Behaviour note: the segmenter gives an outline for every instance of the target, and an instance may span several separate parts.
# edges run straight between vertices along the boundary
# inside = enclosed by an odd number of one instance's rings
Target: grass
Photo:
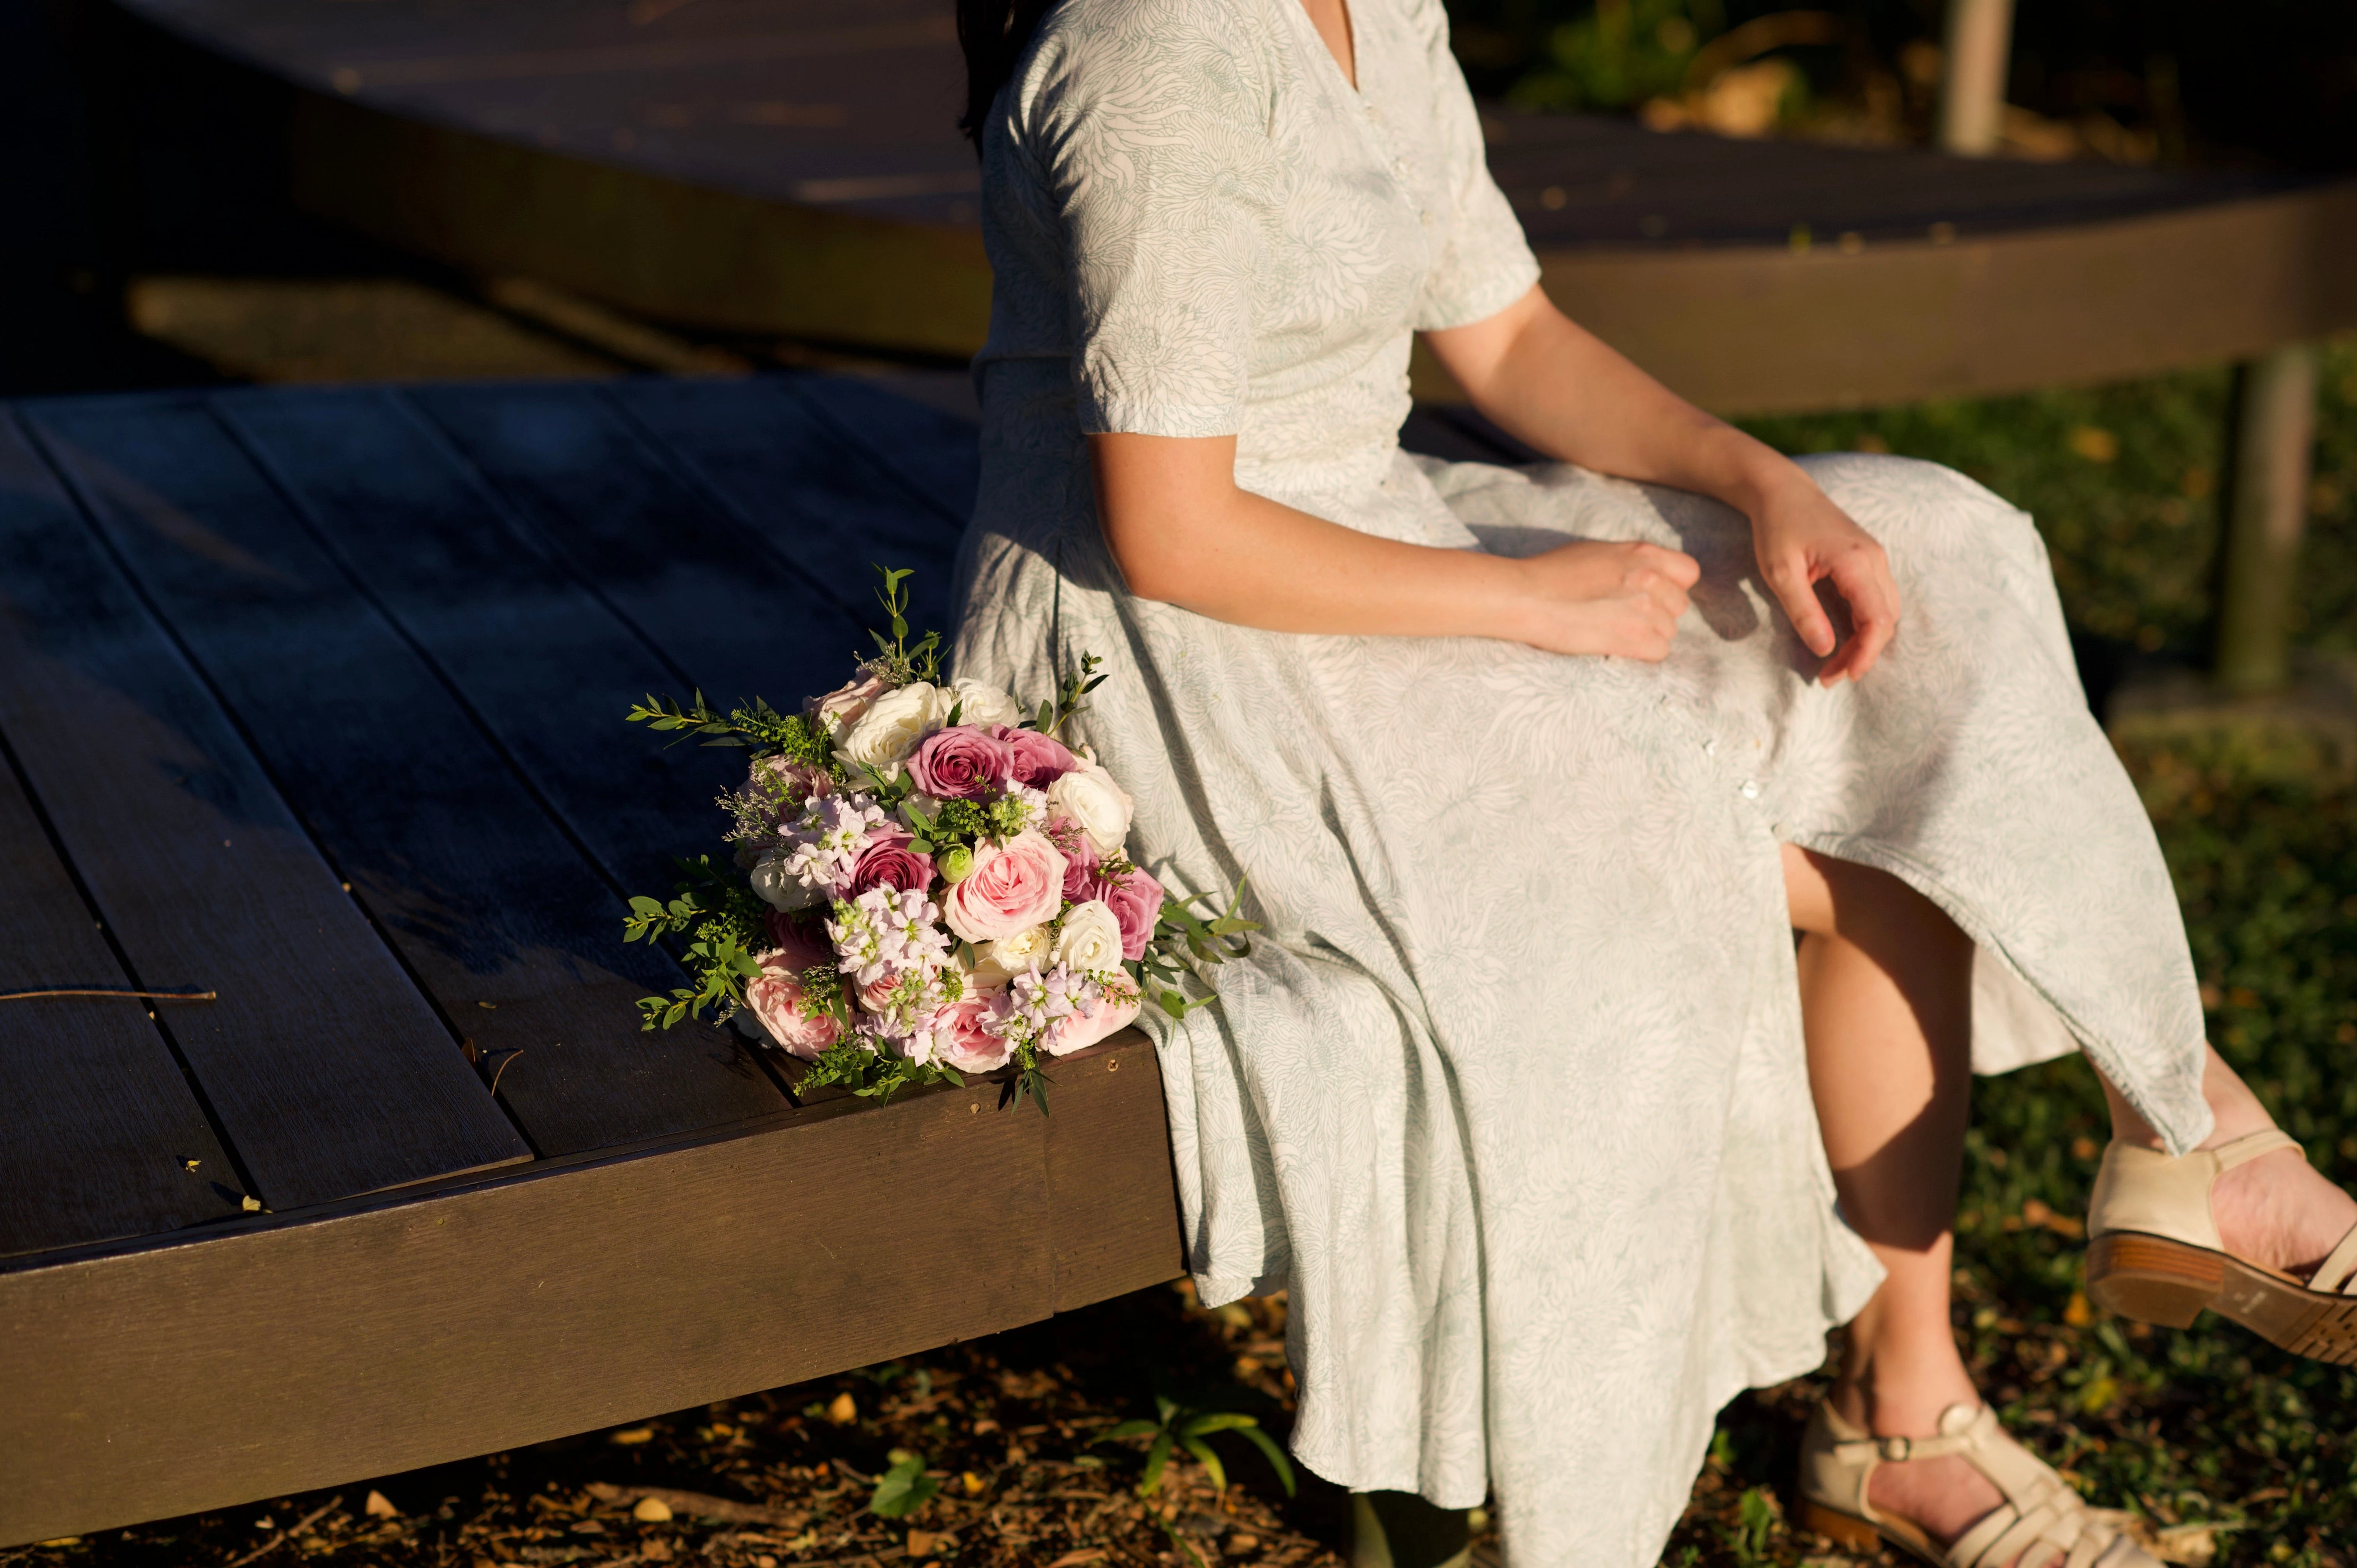
[[[1116,1423],[1155,1415],[1154,1395],[1237,1405],[1281,1430],[1289,1403],[1281,1300],[1199,1311],[1186,1290],[1154,1289],[974,1344],[534,1448],[48,1547],[0,1552],[0,1563],[141,1564],[321,1562],[463,1568],[487,1563],[941,1564],[942,1568],[1207,1568],[1222,1562],[1337,1568],[1345,1551],[1343,1499],[1310,1477],[1289,1501],[1265,1462],[1232,1435],[1214,1439],[1234,1484],[1221,1494],[1197,1462],[1178,1460],[1154,1497],[1137,1495],[1146,1440],[1098,1441]],[[2069,1060],[1980,1083],[1966,1165],[1955,1312],[1976,1375],[2014,1429],[2104,1503],[2132,1509],[2190,1562],[2208,1545],[2219,1568],[2351,1568],[2357,1535],[2357,1373],[2291,1359],[2212,1318],[2183,1333],[2149,1330],[2092,1312],[2081,1290],[2078,1222],[2104,1131],[2100,1096],[2084,1066]],[[2338,1180],[2357,1181],[2357,794],[2319,783],[2255,782],[2216,757],[2153,750],[2128,758],[2176,875],[2215,1041]],[[2199,657],[2215,542],[2225,375],[2208,372],[2092,390],[1760,423],[1760,433],[1795,452],[1874,446],[1953,464],[2032,510],[2050,545],[2068,610],[2082,631],[2157,654]],[[1665,1561],[1675,1565],[1835,1564],[1841,1555],[1783,1523],[1793,1448],[1813,1382],[1746,1395],[1730,1408]],[[2357,649],[2357,343],[2329,354],[2299,635],[2313,647]],[[878,1478],[916,1455],[940,1494],[897,1520],[867,1511]],[[686,1502],[651,1520],[630,1487],[764,1506],[760,1520],[714,1520]]]

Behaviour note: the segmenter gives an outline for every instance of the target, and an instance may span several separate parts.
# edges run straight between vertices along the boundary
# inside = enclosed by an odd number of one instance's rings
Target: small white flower
[[[1127,836],[1134,807],[1132,800],[1102,767],[1086,761],[1082,768],[1064,774],[1052,782],[1045,795],[1049,815],[1064,817],[1079,827],[1101,856],[1112,854],[1122,847]]]
[[[848,764],[867,766],[888,778],[897,778],[903,764],[928,734],[941,726],[949,706],[948,695],[931,683],[917,682],[881,694],[836,742],[836,754]]]
[[[951,699],[961,705],[960,720],[962,724],[986,728],[993,725],[1015,726],[1020,724],[1024,714],[1013,697],[1002,691],[977,681],[961,679],[952,682],[950,693]]]
[[[1015,976],[1035,966],[1050,963],[1051,939],[1045,923],[1028,928],[1005,938],[976,945],[973,973],[974,983],[986,990],[1006,986]]]
[[[795,874],[790,866],[784,852],[776,852],[761,856],[747,870],[748,880],[754,893],[775,908],[789,912],[812,906],[821,900],[821,889]]]
[[[1120,929],[1116,918],[1103,900],[1092,899],[1075,905],[1065,913],[1050,958],[1055,964],[1079,974],[1118,971],[1123,958]]]

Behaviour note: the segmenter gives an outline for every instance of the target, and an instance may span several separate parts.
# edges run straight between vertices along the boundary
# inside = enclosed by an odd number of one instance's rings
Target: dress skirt
[[[1299,1404],[1292,1447],[1311,1470],[1351,1488],[1415,1491],[1448,1508],[1496,1498],[1515,1564],[1652,1564],[1706,1455],[1715,1412],[1738,1391],[1804,1374],[1878,1282],[1878,1265],[1839,1216],[1811,1103],[1778,846],[1787,842],[1890,872],[1937,902],[1975,941],[1974,1065],[1995,1072],[2083,1048],[2177,1149],[2205,1137],[2201,1009],[2171,886],[2144,811],[2082,696],[2043,545],[2024,514],[1947,468],[1886,456],[1815,456],[1807,469],[1889,551],[1905,607],[1899,636],[1866,680],[1828,690],[1758,576],[1744,518],[1709,500],[1554,465],[1515,470],[1397,456],[1372,489],[1277,498],[1372,531],[1516,554],[1574,538],[1651,541],[1695,554],[1703,574],[1666,663],[1552,655],[1504,641],[1297,636],[1234,627],[1126,594],[1098,533],[1079,437],[1061,449],[985,444],[984,500],[962,552],[957,669],[1035,701],[1086,651],[1107,662],[1078,731],[1136,799],[1132,853],[1176,891],[1243,894],[1260,932],[1249,957],[1214,971],[1218,1002],[1175,1022],[1147,1009],[1159,1050],[1190,1268],[1208,1304],[1286,1288]]]

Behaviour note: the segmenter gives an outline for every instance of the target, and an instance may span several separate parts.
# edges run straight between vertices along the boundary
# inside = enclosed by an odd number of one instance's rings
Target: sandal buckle
[[[1905,1463],[1911,1457],[1913,1440],[1907,1436],[1889,1436],[1877,1439],[1878,1455],[1884,1462]]]

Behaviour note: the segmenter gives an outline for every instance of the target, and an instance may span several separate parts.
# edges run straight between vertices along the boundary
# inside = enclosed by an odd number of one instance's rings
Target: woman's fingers
[[[1815,596],[1812,565],[1804,554],[1796,551],[1762,564],[1763,578],[1781,604],[1804,645],[1820,658],[1835,653],[1836,638],[1833,625]]]
[[[1899,596],[1885,552],[1871,543],[1843,552],[1832,562],[1827,574],[1850,610],[1854,631],[1846,643],[1819,673],[1821,682],[1828,687],[1844,679],[1857,680],[1870,671],[1895,635],[1900,614]]]

